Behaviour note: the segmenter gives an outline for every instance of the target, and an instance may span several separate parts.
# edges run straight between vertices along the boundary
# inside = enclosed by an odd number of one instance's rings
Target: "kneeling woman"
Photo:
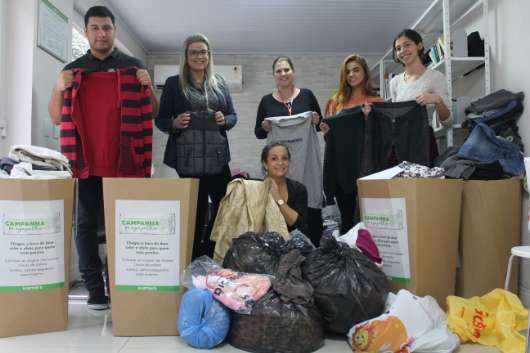
[[[262,151],[261,158],[262,165],[266,176],[265,181],[271,182],[271,186],[270,193],[278,205],[281,212],[286,222],[289,231],[297,229],[306,235],[307,227],[308,195],[306,187],[302,184],[286,177],[288,172],[291,156],[287,146],[280,143],[273,143],[264,147]]]

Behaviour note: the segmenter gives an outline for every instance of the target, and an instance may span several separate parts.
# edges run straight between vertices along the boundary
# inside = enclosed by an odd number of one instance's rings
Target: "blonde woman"
[[[219,203],[226,191],[226,187],[231,177],[229,166],[230,154],[226,131],[235,126],[237,118],[226,82],[221,76],[215,74],[210,43],[204,34],[193,34],[184,41],[179,74],[168,78],[164,86],[161,98],[159,113],[155,120],[155,124],[160,130],[169,134],[164,157],[164,163],[175,169],[181,177],[199,178],[199,190],[193,254],[193,258],[203,255],[213,256],[214,244],[208,239]],[[214,211],[205,233],[203,231],[208,208],[208,196],[212,200]]]
[[[339,87],[335,93],[329,100],[326,106],[325,116],[331,116],[335,115],[346,109],[361,105],[364,105],[363,111],[368,115],[370,103],[383,101],[383,99],[374,93],[369,69],[366,60],[362,57],[355,54],[351,54],[345,58],[341,66],[340,71]],[[344,192],[338,184],[336,188],[335,198],[341,215],[341,225],[340,232],[343,234],[353,227],[357,204],[356,197],[356,192]],[[324,121],[320,126],[321,131],[326,135],[330,128]]]

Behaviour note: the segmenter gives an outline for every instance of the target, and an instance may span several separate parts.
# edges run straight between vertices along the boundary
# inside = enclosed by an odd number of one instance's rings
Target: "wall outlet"
[[[5,119],[0,119],[0,137],[7,137],[7,120]]]

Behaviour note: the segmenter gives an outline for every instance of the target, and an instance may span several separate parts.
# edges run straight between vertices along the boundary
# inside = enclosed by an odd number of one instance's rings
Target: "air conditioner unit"
[[[241,92],[243,88],[243,84],[242,65],[216,65],[215,68],[216,73],[221,74],[225,79],[228,85],[230,92]]]
[[[242,70],[242,65],[216,65],[215,68],[216,73],[221,74],[225,79],[228,85],[230,92],[241,92],[243,87]],[[158,89],[162,89],[164,85],[167,78],[171,76],[175,75],[179,73],[179,65],[154,65],[154,77],[155,87]]]

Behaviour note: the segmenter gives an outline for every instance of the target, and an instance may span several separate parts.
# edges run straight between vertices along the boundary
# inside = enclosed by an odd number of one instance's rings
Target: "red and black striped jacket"
[[[117,177],[151,177],[152,149],[152,115],[151,92],[149,87],[141,85],[136,77],[137,67],[130,67],[108,72],[109,75],[117,75],[119,91],[121,117],[119,143],[119,157],[117,171]],[[75,104],[84,75],[89,75],[91,71],[82,69],[73,69],[74,77],[71,88],[64,90],[61,122],[60,127],[60,143],[61,151],[70,162],[74,177],[82,178],[89,178],[89,168],[80,135],[80,129],[76,125],[73,118]]]

